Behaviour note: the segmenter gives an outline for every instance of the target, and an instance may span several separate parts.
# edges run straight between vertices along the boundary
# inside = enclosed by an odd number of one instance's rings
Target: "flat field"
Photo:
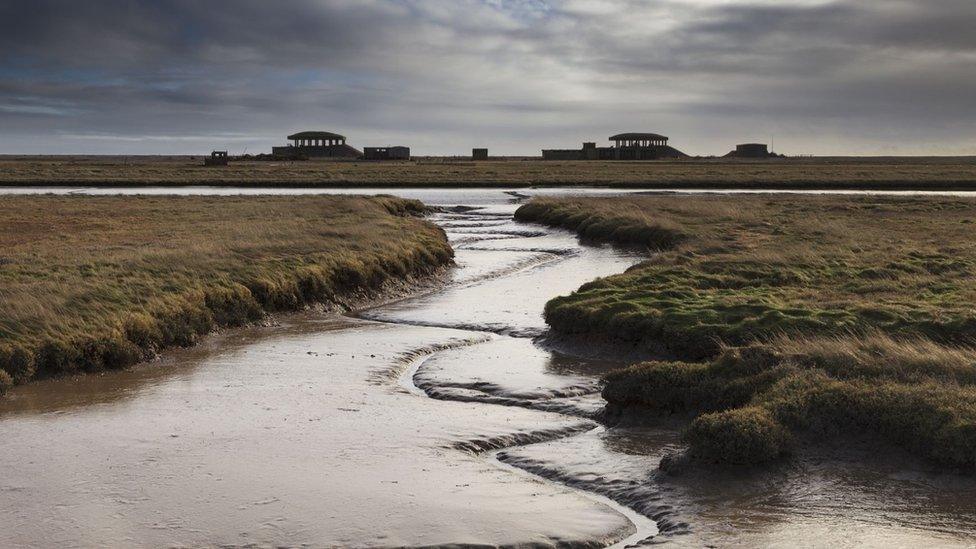
[[[804,189],[857,188],[880,189],[976,189],[976,158],[800,158],[757,161],[717,159],[692,159],[679,161],[605,162],[544,161],[536,159],[513,159],[477,162],[447,159],[434,159],[399,162],[320,161],[288,162],[247,161],[233,162],[227,167],[203,167],[201,157],[99,157],[93,156],[31,157],[0,157],[0,185],[223,185],[246,186],[353,186],[483,187],[562,186],[587,185],[650,188],[757,188]]]
[[[168,346],[184,346],[218,327],[239,325],[259,320],[268,312],[298,309],[313,303],[339,304],[368,294],[390,281],[428,274],[451,261],[453,254],[442,230],[416,216],[426,210],[420,202],[388,197],[162,197],[0,196],[0,389],[38,377],[96,371],[133,364]]]
[[[789,452],[797,435],[825,436],[871,433],[949,466],[976,469],[976,199],[761,195],[757,196],[646,197],[619,199],[537,199],[520,209],[516,218],[574,229],[584,237],[659,250],[649,260],[624,273],[589,283],[575,293],[551,301],[546,307],[546,321],[558,332],[642,348],[663,358],[611,374],[604,392],[611,415],[689,412],[700,414],[687,432],[692,454],[710,461],[763,462]]]

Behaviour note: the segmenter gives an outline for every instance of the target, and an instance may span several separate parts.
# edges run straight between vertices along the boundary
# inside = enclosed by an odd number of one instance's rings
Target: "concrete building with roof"
[[[411,156],[410,148],[405,146],[389,146],[385,147],[364,147],[364,160],[410,160]]]
[[[668,145],[669,138],[660,134],[652,133],[622,133],[610,137],[609,140],[614,142],[616,148],[634,147],[643,148]]]
[[[361,152],[346,144],[346,136],[326,131],[303,131],[287,136],[287,140],[292,142],[286,146],[274,147],[271,153],[275,156],[298,158],[319,158],[323,157],[344,158],[356,158],[363,156]]]
[[[776,155],[770,152],[767,145],[762,143],[747,143],[736,145],[736,149],[725,156],[728,158],[737,158],[760,159],[775,157]]]
[[[597,147],[595,142],[586,142],[581,149],[557,150],[542,150],[543,160],[646,160],[684,158],[688,156],[668,145],[669,137],[654,133],[622,133],[610,137],[609,140],[615,144],[610,147]]]

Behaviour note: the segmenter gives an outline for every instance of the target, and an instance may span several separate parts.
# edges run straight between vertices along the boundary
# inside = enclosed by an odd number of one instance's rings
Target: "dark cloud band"
[[[339,130],[359,140],[406,141],[422,153],[457,153],[472,145],[490,144],[501,153],[526,153],[632,129],[660,130],[694,153],[723,153],[735,141],[763,139],[773,133],[795,153],[976,153],[971,98],[976,95],[976,6],[971,0],[842,0],[831,2],[717,2],[699,0],[295,0],[286,3],[261,1],[109,0],[94,2],[7,0],[0,5],[0,152],[193,152],[230,142],[255,149],[268,148],[278,136],[309,125]]]

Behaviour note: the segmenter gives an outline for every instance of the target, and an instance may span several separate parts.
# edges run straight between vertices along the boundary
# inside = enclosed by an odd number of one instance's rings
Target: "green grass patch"
[[[643,243],[658,250],[650,259],[621,274],[590,282],[573,294],[549,301],[544,314],[555,332],[600,338],[661,351],[673,360],[641,364],[609,375],[604,393],[611,411],[692,412],[699,415],[686,433],[693,456],[736,464],[765,461],[785,454],[798,433],[820,436],[868,432],[948,466],[976,469],[976,317],[976,247],[971,220],[976,217],[976,201],[967,199],[798,196],[657,197],[615,199],[539,199],[524,207],[518,218],[574,229],[585,237],[585,226],[645,226],[655,234],[663,228],[681,236],[668,243],[655,239]],[[636,242],[611,230],[603,239],[629,247]]]
[[[576,231],[581,237],[596,241],[612,242],[621,245],[644,246],[655,249],[667,249],[675,246],[685,237],[678,229],[656,221],[635,211],[617,215],[606,212],[590,213],[583,204],[572,202],[551,202],[533,201],[516,210],[515,219],[524,222],[536,222]]]
[[[699,413],[686,434],[692,455],[711,461],[736,464],[768,461],[788,452],[793,435],[804,434],[815,440],[827,437],[868,433],[944,465],[971,471],[976,469],[976,349],[949,347],[924,339],[897,340],[879,333],[865,337],[782,339],[723,350],[715,359],[704,363],[645,362],[608,375],[604,396],[616,412],[640,410],[644,413],[683,412]]]

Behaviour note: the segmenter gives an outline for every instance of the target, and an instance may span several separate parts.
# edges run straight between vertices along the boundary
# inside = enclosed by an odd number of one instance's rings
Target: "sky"
[[[267,152],[297,130],[326,130],[346,135],[353,146],[408,145],[415,155],[465,155],[474,147],[488,147],[492,154],[537,155],[542,148],[578,148],[584,140],[607,144],[608,135],[643,130],[668,135],[674,147],[692,155],[721,155],[743,142],[774,142],[777,152],[794,155],[976,155],[976,0],[175,0],[1,0],[0,5],[0,154],[199,154],[226,148],[233,154]]]

